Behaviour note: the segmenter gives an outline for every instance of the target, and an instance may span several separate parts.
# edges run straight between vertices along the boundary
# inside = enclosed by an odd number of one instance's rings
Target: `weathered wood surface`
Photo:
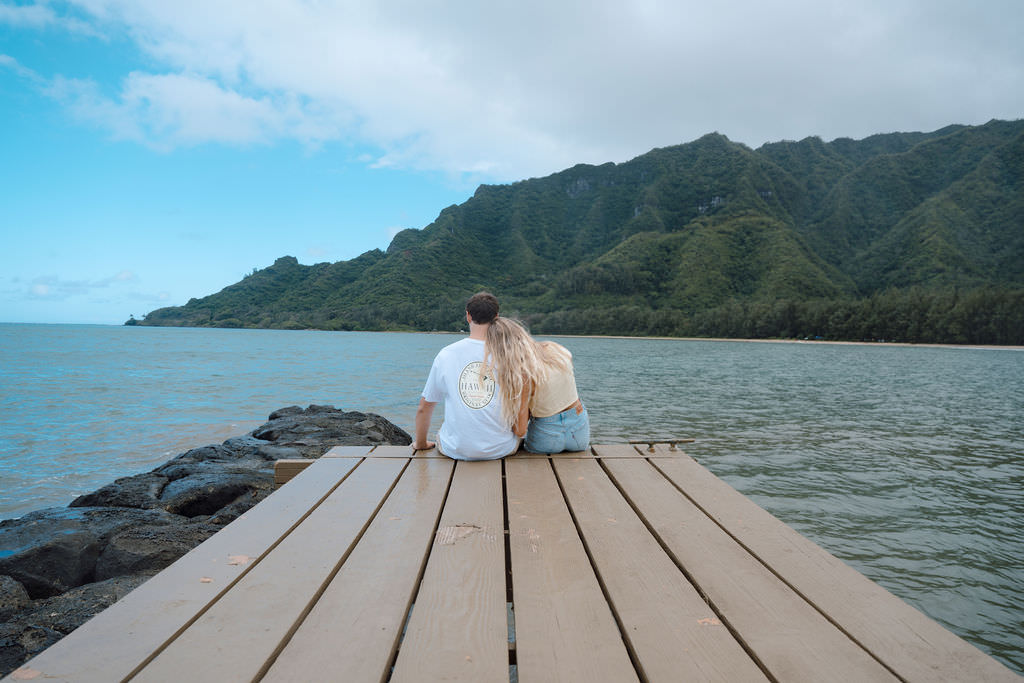
[[[520,681],[830,681],[1019,681],[1020,677],[790,529],[677,449],[619,444],[555,456],[517,455],[504,461],[456,463],[432,451],[414,451],[409,447],[340,447],[310,464],[290,465],[298,474],[270,497],[132,593],[5,679],[88,681],[417,680]]]
[[[311,459],[283,459],[275,462],[274,467],[274,480],[275,488],[279,488],[293,479],[316,460]]]
[[[744,652],[740,643],[719,621],[715,612],[665,553],[594,459],[556,460],[554,466],[584,540],[621,624],[623,636],[634,655],[642,677],[652,681],[709,680],[734,681],[763,681],[767,678]]]
[[[522,681],[616,680],[625,683],[638,677],[616,622],[561,493],[553,470],[548,464],[513,458],[506,461],[508,517],[518,673]]]
[[[1022,679],[999,662],[971,645],[801,535],[737,492],[690,457],[658,460],[653,465],[750,553],[780,576],[810,603],[903,679],[914,681],[997,681]]]
[[[454,464],[448,459],[419,459],[410,463],[402,478],[354,550],[273,664],[264,681],[312,681],[324,679],[324,672],[344,672],[344,679],[355,681],[372,681],[381,679],[397,647],[448,488]]]
[[[508,676],[508,633],[506,611],[505,551],[501,470],[501,461],[458,463],[427,565],[395,664],[391,681],[494,681]]]
[[[251,570],[226,594],[208,608],[189,628],[166,647],[135,679],[139,681],[171,681],[179,675],[182,661],[199,661],[205,664],[189,676],[192,681],[252,680],[263,672],[268,658],[274,654],[314,603],[336,568],[343,563],[402,471],[405,463],[396,459],[369,460],[358,468],[291,533],[281,540],[277,548]]]
[[[794,593],[792,589],[740,546],[720,527],[707,517],[650,463],[643,460],[616,460],[605,463],[608,473],[665,545],[667,552],[678,565],[684,568],[695,584],[699,585],[724,622],[738,633],[751,651],[778,680],[857,681],[891,681],[894,677],[866,651],[829,623],[821,613]]]

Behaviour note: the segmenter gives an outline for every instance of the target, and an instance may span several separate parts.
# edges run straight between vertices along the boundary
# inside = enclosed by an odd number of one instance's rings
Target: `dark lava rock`
[[[147,573],[121,577],[93,583],[70,590],[61,595],[32,602],[18,617],[0,625],[0,676],[6,675],[121,598],[148,579],[152,575]]]
[[[111,536],[95,564],[95,580],[100,581],[121,576],[159,571],[217,532],[221,526],[207,523],[203,524],[183,524],[170,526],[138,526],[130,527]]]
[[[215,514],[222,508],[232,504],[242,497],[259,492],[261,500],[273,490],[273,470],[265,473],[240,473],[236,472],[206,473],[200,472],[171,482],[165,489],[160,499],[161,507],[168,511],[188,517],[210,516]]]
[[[149,472],[123,478],[75,499],[68,507],[39,510],[18,519],[0,521],[0,621],[0,669],[0,676],[6,675],[138,585],[245,512],[273,491],[273,462],[283,458],[318,458],[335,445],[411,445],[411,436],[379,415],[313,405],[303,409],[295,405],[271,413],[267,423],[249,434],[185,452]]]
[[[0,622],[4,621],[10,616],[21,611],[31,603],[30,597],[22,584],[12,577],[5,575],[0,575]]]
[[[32,598],[50,597],[94,580],[96,562],[112,536],[132,526],[152,527],[185,524],[188,519],[159,510],[141,510],[129,508],[50,508],[36,511],[17,519],[0,521],[0,574],[8,575],[22,584]]]
[[[151,473],[147,473],[129,477],[122,477],[92,493],[80,496],[71,503],[70,507],[125,507],[145,509],[156,507],[156,502],[168,481],[167,476]]]
[[[241,504],[256,503],[273,490],[273,462],[283,458],[318,458],[335,445],[411,444],[411,436],[381,416],[353,411],[346,412],[332,407],[312,405],[305,409],[293,406],[272,412],[267,423],[245,436],[232,438],[220,444],[191,449],[147,473],[123,478],[72,501],[71,507],[90,506],[129,507],[143,509],[159,508],[188,517],[208,517],[229,521],[242,513]]]
[[[305,411],[295,406],[276,411],[270,415],[268,423],[253,431],[251,435],[258,439],[296,448],[306,458],[317,458],[334,445],[370,445],[385,444],[410,445],[412,440],[408,433],[376,414],[353,411],[347,412],[328,406],[310,405]]]
[[[261,500],[265,495],[254,491],[253,493],[247,494],[240,497],[230,504],[223,507],[206,519],[207,523],[219,526],[223,526],[233,521],[239,517]]]
[[[30,658],[41,652],[54,643],[60,640],[65,634],[44,627],[22,622],[12,622],[8,623],[0,623],[0,677],[13,671]]]
[[[127,576],[123,576],[91,583],[68,591],[61,595],[35,601],[30,610],[19,617],[18,621],[29,623],[65,634],[69,633],[149,579],[156,572],[148,572]]]

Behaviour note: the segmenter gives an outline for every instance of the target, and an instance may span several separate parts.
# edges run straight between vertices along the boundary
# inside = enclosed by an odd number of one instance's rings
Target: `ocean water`
[[[579,389],[591,415],[594,442],[611,443],[641,437],[691,437],[687,452],[730,484],[811,539],[1018,672],[1024,672],[1024,350],[634,339],[560,338],[575,354]],[[458,337],[448,335],[0,324],[0,518],[15,517],[37,508],[63,504],[120,476],[147,471],[181,451],[247,432],[281,406],[319,404],[381,414],[411,433],[420,391],[435,352]]]

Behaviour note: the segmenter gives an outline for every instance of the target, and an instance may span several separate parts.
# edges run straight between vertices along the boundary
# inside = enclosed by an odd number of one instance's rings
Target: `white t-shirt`
[[[485,342],[467,337],[444,348],[435,357],[422,395],[425,400],[436,403],[444,400],[444,419],[437,436],[439,450],[446,456],[461,460],[486,460],[497,459],[510,454],[518,448],[518,440],[502,417],[500,392],[492,377],[480,377]]]

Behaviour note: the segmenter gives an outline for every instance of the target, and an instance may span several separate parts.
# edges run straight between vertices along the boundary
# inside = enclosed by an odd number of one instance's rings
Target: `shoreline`
[[[905,347],[910,348],[928,348],[1024,351],[1024,345],[953,344],[930,342],[921,343],[886,341],[763,338],[691,337],[628,335],[547,334],[541,333],[533,335],[539,337],[581,338],[598,339],[629,339],[724,342],[777,343],[840,345]],[[146,325],[128,326],[112,323],[49,323],[0,321],[0,325],[80,326],[103,327],[141,327],[216,330],[260,330],[280,332],[364,333],[393,334],[460,335],[469,334],[465,331],[426,330],[330,330],[314,328],[298,329],[247,327],[207,327],[168,325]]]
[[[981,350],[997,350],[1024,351],[1024,345],[981,345],[959,344],[922,343],[877,341],[851,341],[796,339],[750,338],[692,337],[642,336],[613,335],[536,334],[537,337],[579,338],[594,339],[633,339],[669,341],[719,342],[740,343],[773,343],[819,345],[864,346],[887,347],[924,348]]]
[[[623,335],[553,334],[540,333],[533,336],[545,337],[608,339],[628,339],[691,341],[812,344],[903,347],[914,348],[931,348],[1024,351],[1024,345],[966,344],[952,344],[932,342],[913,342],[807,339],[757,338],[691,337]],[[344,333],[407,334],[440,335],[465,335],[468,331],[422,330],[331,330],[315,328],[295,329],[252,327],[207,327],[171,325],[147,325],[129,326],[113,323],[48,323],[0,321],[0,325],[76,326],[103,327],[148,327],[166,329],[237,330],[254,331]]]
[[[709,337],[693,337],[614,335],[561,334],[537,333],[530,333],[537,337],[556,338],[606,339],[713,342],[754,343],[778,343],[820,345],[840,345],[951,349],[1024,351],[1024,345],[992,345],[970,344],[920,343],[906,342],[828,340],[820,339],[744,338]],[[442,335],[463,336],[469,331],[410,331],[388,330],[373,331],[359,330],[326,330],[311,329],[307,330],[286,330],[293,331],[338,332],[404,334]],[[277,329],[275,328],[236,328],[240,329]]]

